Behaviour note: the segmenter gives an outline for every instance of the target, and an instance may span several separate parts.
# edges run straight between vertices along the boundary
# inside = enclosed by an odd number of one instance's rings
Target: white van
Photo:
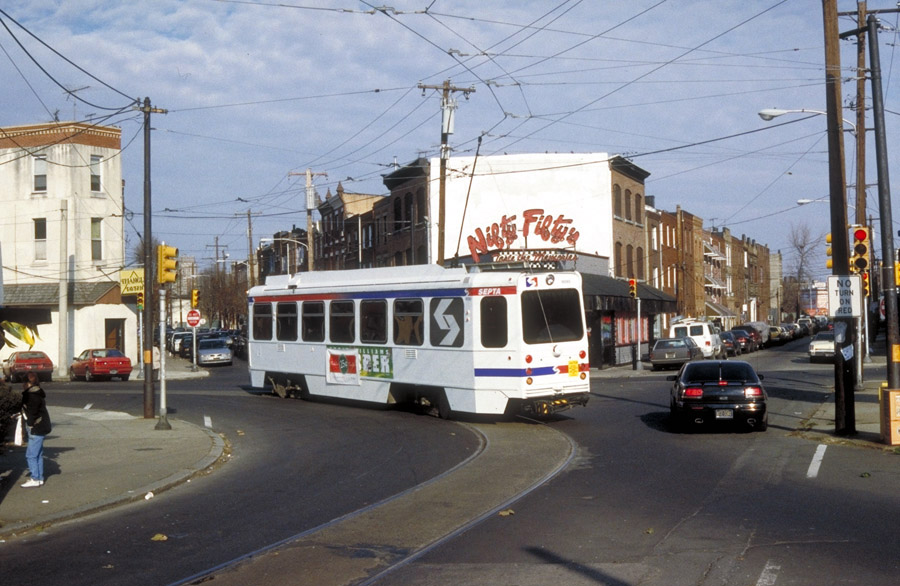
[[[686,320],[675,323],[671,326],[669,336],[675,338],[690,337],[695,341],[702,351],[704,358],[723,359],[727,358],[726,351],[721,341],[719,330],[715,325],[705,321],[693,320]]]

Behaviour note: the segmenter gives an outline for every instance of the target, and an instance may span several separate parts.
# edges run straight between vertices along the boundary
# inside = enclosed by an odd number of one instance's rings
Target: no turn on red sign
[[[190,327],[196,327],[200,324],[201,320],[201,313],[197,309],[192,309],[188,311],[186,319],[187,323]]]
[[[829,316],[836,317],[858,317],[862,315],[863,298],[861,286],[861,277],[857,274],[844,276],[829,276],[827,281],[828,289],[828,302]]]

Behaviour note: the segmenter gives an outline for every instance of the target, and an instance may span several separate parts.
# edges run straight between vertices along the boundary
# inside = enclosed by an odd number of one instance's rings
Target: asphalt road
[[[803,341],[746,356],[763,375],[770,398],[769,431],[746,434],[725,428],[680,435],[669,431],[667,374],[647,372],[637,377],[594,379],[590,405],[563,413],[548,424],[575,442],[578,454],[564,472],[497,514],[377,579],[386,585],[537,584],[679,585],[894,584],[900,568],[895,526],[900,515],[900,458],[890,452],[830,444],[815,477],[809,477],[810,465],[821,446],[794,433],[825,398],[834,373],[830,365],[809,365]],[[64,579],[71,584],[173,583],[286,539],[423,482],[470,456],[479,440],[463,426],[416,414],[281,399],[247,392],[244,373],[238,367],[214,370],[210,379],[169,383],[169,406],[174,415],[202,426],[206,420],[230,442],[231,458],[212,473],[155,497],[153,507],[128,506],[0,545],[0,572],[6,584],[46,584]],[[141,413],[141,382],[114,383],[51,383],[53,403]],[[422,510],[404,522],[413,525],[443,510]],[[164,543],[150,541],[157,532],[170,536]],[[497,469],[499,477],[516,471]]]

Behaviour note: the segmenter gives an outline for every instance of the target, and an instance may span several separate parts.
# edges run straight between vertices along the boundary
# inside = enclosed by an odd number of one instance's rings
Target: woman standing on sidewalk
[[[29,372],[23,384],[22,405],[22,411],[28,434],[28,442],[26,452],[26,460],[30,470],[31,478],[21,486],[26,488],[42,486],[44,482],[43,465],[43,447],[44,437],[51,432],[51,424],[46,404],[46,395],[40,384],[38,375],[34,372]]]

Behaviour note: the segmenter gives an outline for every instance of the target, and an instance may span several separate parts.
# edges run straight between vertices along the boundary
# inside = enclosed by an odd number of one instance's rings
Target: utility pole
[[[442,112],[442,121],[439,188],[438,235],[437,264],[444,266],[445,258],[444,246],[445,228],[446,184],[446,167],[449,156],[448,136],[454,132],[455,111],[457,107],[456,102],[451,97],[450,92],[463,92],[467,100],[470,93],[475,93],[474,87],[462,88],[452,86],[449,80],[445,80],[441,86],[418,84],[419,88],[423,90],[423,96],[426,89],[441,90],[442,94],[441,108]]]
[[[144,328],[143,369],[144,379],[143,410],[145,419],[155,418],[155,402],[152,369],[153,364],[152,359],[153,335],[152,321],[153,305],[152,300],[156,274],[155,268],[151,224],[152,209],[151,204],[151,160],[150,137],[151,130],[150,113],[167,113],[167,110],[151,107],[150,98],[146,96],[141,107],[139,99],[137,109],[143,112],[144,144],[144,230],[143,238],[144,250],[144,283],[145,295],[143,315]]]
[[[247,231],[248,235],[248,284],[251,289],[255,284],[255,256],[253,248],[252,223],[251,216],[251,210],[247,210],[247,215],[248,227]]]
[[[313,183],[313,176],[323,176],[327,177],[327,173],[323,172],[314,173],[309,167],[306,171],[306,197],[307,219],[307,268],[310,273],[314,270],[314,247],[313,226],[312,211],[316,207],[316,200],[315,189]]]
[[[841,103],[841,86],[838,20],[836,0],[822,0],[825,48],[825,72],[830,204],[833,259],[833,274],[837,276],[850,276],[846,188]],[[856,434],[855,423],[854,388],[856,383],[856,362],[852,357],[846,358],[845,352],[852,354],[857,330],[854,317],[836,317],[835,322],[835,431],[839,436]]]

